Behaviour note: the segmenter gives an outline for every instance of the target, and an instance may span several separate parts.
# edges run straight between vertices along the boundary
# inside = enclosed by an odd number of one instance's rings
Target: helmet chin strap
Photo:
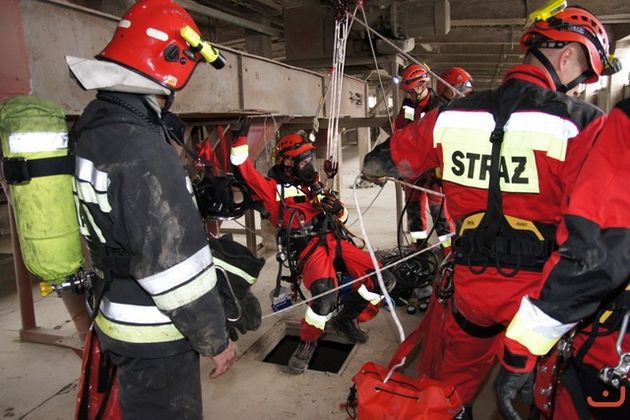
[[[168,111],[171,107],[173,103],[175,95],[174,92],[171,92],[171,94],[167,96],[166,97],[164,108],[161,110],[165,111]]]
[[[539,48],[533,47],[528,51],[531,53],[541,62],[546,69],[550,75],[555,85],[557,91],[561,93],[565,93],[569,91],[587,79],[592,75],[592,71],[588,69],[579,76],[570,82],[566,84],[564,84],[561,82],[556,70],[547,57],[541,52]]]

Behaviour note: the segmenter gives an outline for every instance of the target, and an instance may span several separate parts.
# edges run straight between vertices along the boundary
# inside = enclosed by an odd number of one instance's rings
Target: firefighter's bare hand
[[[230,340],[228,343],[228,345],[224,351],[217,355],[212,357],[215,364],[215,368],[210,372],[209,376],[212,380],[222,375],[229,370],[236,360],[236,345]]]

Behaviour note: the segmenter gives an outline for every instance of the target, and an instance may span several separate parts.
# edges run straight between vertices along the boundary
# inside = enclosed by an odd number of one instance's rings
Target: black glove
[[[250,119],[246,117],[240,117],[238,121],[231,126],[230,131],[232,135],[232,140],[235,141],[240,137],[247,136],[251,123]]]
[[[520,391],[522,401],[530,406],[533,402],[534,372],[519,373],[511,372],[502,366],[494,383],[498,407],[499,411],[504,418],[512,420],[520,420],[521,418],[514,408],[512,402]]]
[[[233,320],[228,319],[227,325],[230,338],[233,342],[238,340],[238,332],[244,334],[250,331],[256,330],[261,326],[262,313],[260,304],[257,298],[249,291],[248,291],[244,298],[239,301],[240,309],[240,318]],[[226,317],[231,318],[229,312],[238,314],[238,310],[235,306],[231,308],[229,306],[234,304],[233,299],[230,303],[224,302],[224,306],[226,310]]]
[[[344,209],[343,204],[335,197],[331,195],[327,195],[322,199],[320,203],[321,203],[322,207],[327,214],[336,215],[340,214]]]

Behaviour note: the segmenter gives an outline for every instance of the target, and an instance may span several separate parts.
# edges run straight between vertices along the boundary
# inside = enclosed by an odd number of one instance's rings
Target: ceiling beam
[[[257,32],[268,35],[278,37],[282,36],[283,32],[268,25],[266,25],[226,13],[217,9],[202,5],[190,0],[179,0],[179,3],[185,8],[190,11],[216,19]]]

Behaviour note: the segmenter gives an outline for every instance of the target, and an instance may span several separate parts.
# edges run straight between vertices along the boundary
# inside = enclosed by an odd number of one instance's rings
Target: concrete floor
[[[238,341],[239,360],[227,374],[215,380],[208,379],[207,374],[212,368],[212,360],[204,359],[201,363],[205,418],[244,419],[272,419],[292,417],[299,419],[345,419],[347,414],[338,405],[346,400],[352,377],[366,360],[385,364],[397,346],[398,336],[390,315],[385,310],[363,327],[371,334],[368,343],[355,346],[339,373],[334,374],[310,370],[299,376],[288,374],[283,366],[262,362],[259,339],[297,323],[303,314],[304,306],[300,307],[281,316],[268,316],[258,331],[249,333]],[[77,381],[80,374],[80,360],[70,349],[19,341],[20,315],[16,294],[11,287],[14,281],[10,254],[0,254],[0,290],[5,290],[0,297],[0,369],[0,418],[50,419],[72,419]],[[389,183],[365,216],[369,238],[377,248],[390,248],[395,244],[394,187]],[[55,297],[40,298],[34,288],[36,314],[38,326],[56,329],[62,334],[73,335],[73,326],[61,301]],[[267,263],[254,289],[263,307],[263,315],[271,314],[269,294],[274,286],[276,266],[274,251],[266,251]],[[354,147],[344,151],[343,184],[342,199],[356,216],[350,186],[358,169]],[[491,387],[487,383],[475,407],[475,419],[498,419]],[[408,315],[401,307],[397,311],[407,333],[413,330],[422,317],[418,314]],[[365,210],[378,191],[378,187],[358,190],[359,201]],[[361,233],[356,223],[350,228],[356,233]],[[413,360],[407,370],[413,371]]]

